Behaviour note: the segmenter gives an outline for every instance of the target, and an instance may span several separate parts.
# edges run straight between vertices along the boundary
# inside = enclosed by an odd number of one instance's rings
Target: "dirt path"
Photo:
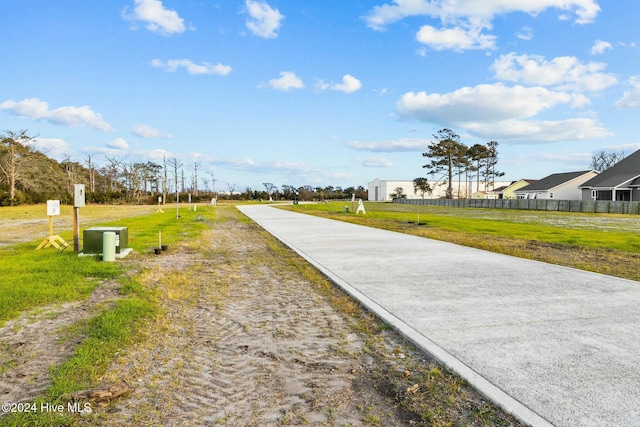
[[[204,245],[196,252],[183,247],[168,256],[154,259],[145,278],[158,292],[163,313],[151,327],[144,342],[119,358],[104,379],[105,383],[126,380],[133,392],[102,410],[97,408],[88,425],[206,425],[257,426],[297,424],[326,425],[361,425],[367,419],[376,425],[409,425],[389,399],[377,393],[373,388],[358,390],[353,385],[364,382],[358,378],[368,373],[367,365],[373,362],[362,352],[363,340],[354,333],[345,319],[289,266],[272,254],[264,243],[256,239],[255,226],[230,220],[218,225],[204,236]]]

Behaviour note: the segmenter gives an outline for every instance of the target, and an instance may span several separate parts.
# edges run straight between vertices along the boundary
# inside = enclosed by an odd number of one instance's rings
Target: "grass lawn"
[[[79,257],[69,248],[59,253],[53,248],[34,250],[41,239],[31,242],[0,248],[0,273],[2,277],[0,284],[0,325],[5,321],[14,317],[21,312],[42,305],[77,300],[88,296],[101,279],[116,277],[123,272],[118,263],[105,263],[98,261],[96,257]],[[187,212],[184,207],[180,212],[184,219],[177,222],[175,209],[168,209],[163,213],[124,218],[113,221],[99,222],[104,226],[125,226],[129,228],[130,247],[139,252],[146,252],[158,246],[158,234],[162,231],[162,243],[167,244],[193,236],[199,230],[204,228],[203,223],[194,221],[196,215],[206,214],[206,212]],[[92,207],[90,212],[83,212],[94,224],[101,219],[123,217],[124,211],[120,207],[103,206]],[[20,207],[25,216],[31,217],[43,207],[40,206]],[[59,233],[67,242],[72,243],[72,231],[65,230]],[[0,214],[7,217],[7,213],[0,207]]]
[[[365,203],[366,215],[354,215],[350,201],[329,203],[289,205],[284,208],[333,219],[446,241],[496,252],[628,278],[640,281],[640,272],[630,266],[637,264],[640,257],[640,216],[611,214],[595,214],[497,209],[455,208],[371,202]],[[349,213],[345,213],[345,207],[349,208]]]
[[[51,370],[52,385],[36,403],[55,402],[59,396],[93,386],[95,380],[104,370],[116,352],[134,340],[140,323],[154,316],[158,309],[153,293],[141,285],[137,275],[141,272],[124,275],[128,268],[133,268],[135,263],[122,262],[108,263],[99,261],[97,257],[79,257],[70,249],[60,252],[52,248],[35,250],[39,240],[0,248],[0,325],[23,312],[52,304],[78,300],[88,297],[102,279],[118,280],[122,297],[88,320],[74,326],[72,333],[83,338],[69,360]],[[176,209],[165,209],[164,213],[148,214],[149,207],[142,209],[106,206],[94,207],[82,211],[93,222],[105,226],[129,226],[130,246],[137,252],[148,253],[158,245],[158,232],[162,231],[162,243],[170,246],[194,237],[207,227],[205,221],[215,220],[215,210],[202,209],[198,212],[189,211],[185,208],[179,209],[180,219],[176,219]],[[17,413],[0,419],[0,425],[14,426],[31,425],[41,426],[58,425],[69,425],[71,418],[57,414],[37,413]],[[42,206],[20,207],[21,215],[34,218],[41,214]],[[0,209],[0,217],[11,218],[17,211]],[[71,230],[58,233],[71,242]],[[132,216],[137,212],[147,215]]]

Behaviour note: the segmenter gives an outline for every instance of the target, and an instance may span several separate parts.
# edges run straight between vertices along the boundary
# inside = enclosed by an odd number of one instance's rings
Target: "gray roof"
[[[534,182],[515,191],[518,192],[541,191],[547,191],[553,189],[558,186],[581,176],[590,172],[590,170],[585,170],[587,171],[582,171],[553,174],[541,179]]]
[[[581,185],[580,187],[603,188],[611,188],[616,187],[640,176],[640,150],[638,150],[617,163],[613,166]],[[637,181],[634,185],[638,185]]]

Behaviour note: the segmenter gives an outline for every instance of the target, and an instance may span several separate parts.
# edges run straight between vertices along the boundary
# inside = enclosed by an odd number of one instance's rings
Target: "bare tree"
[[[273,199],[272,194],[275,195],[275,190],[276,192],[277,188],[273,183],[266,182],[262,184],[264,185],[270,201]]]
[[[231,198],[232,200],[233,196],[233,192],[234,194],[236,184],[234,183],[227,182],[228,187]]]
[[[85,166],[86,164],[88,170],[89,186],[89,192],[94,193],[96,189],[95,180],[95,166],[93,162],[92,156],[90,154],[86,156],[85,162]]]
[[[617,153],[612,152],[608,153],[601,151],[593,155],[590,166],[591,169],[599,173],[611,167],[623,159],[624,159],[625,155],[624,150]]]
[[[170,166],[173,171],[173,176],[175,184],[176,198],[176,202],[178,202],[179,194],[179,188],[178,183],[179,185],[180,168],[182,167],[182,163],[178,161],[178,159],[174,157],[168,161],[169,166]]]
[[[119,180],[121,172],[122,159],[116,157],[110,158],[111,157],[106,157],[108,164],[106,168],[108,176],[108,191],[115,191],[119,189]]]
[[[198,197],[198,170],[200,169],[201,163],[196,161],[194,161],[192,167],[192,168],[194,172],[194,181],[193,179],[194,186],[193,190],[195,198],[196,197]]]
[[[0,141],[0,170],[3,180],[7,182],[9,189],[10,206],[14,204],[16,187],[18,180],[22,178],[24,171],[23,167],[30,157],[32,157],[36,152],[34,145],[35,136],[29,136],[27,130],[23,130],[18,132],[9,131],[5,131]]]
[[[72,161],[70,156],[67,154],[62,162],[64,166],[67,179],[67,191],[69,194],[73,194],[73,185],[78,182],[78,175],[80,171],[81,166],[79,163]]]
[[[214,193],[216,192],[215,188],[215,184],[217,181],[213,172],[211,170],[209,173],[211,177],[212,188],[212,192]]]
[[[162,204],[166,203],[166,199],[168,191],[168,162],[165,155],[163,155],[163,169],[162,190]]]

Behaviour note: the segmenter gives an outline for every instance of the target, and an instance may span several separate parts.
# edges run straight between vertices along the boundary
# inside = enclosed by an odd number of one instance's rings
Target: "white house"
[[[553,174],[534,182],[515,191],[517,199],[547,199],[570,200],[581,200],[581,192],[579,188],[581,185],[598,175],[597,171],[579,171],[572,172]]]

